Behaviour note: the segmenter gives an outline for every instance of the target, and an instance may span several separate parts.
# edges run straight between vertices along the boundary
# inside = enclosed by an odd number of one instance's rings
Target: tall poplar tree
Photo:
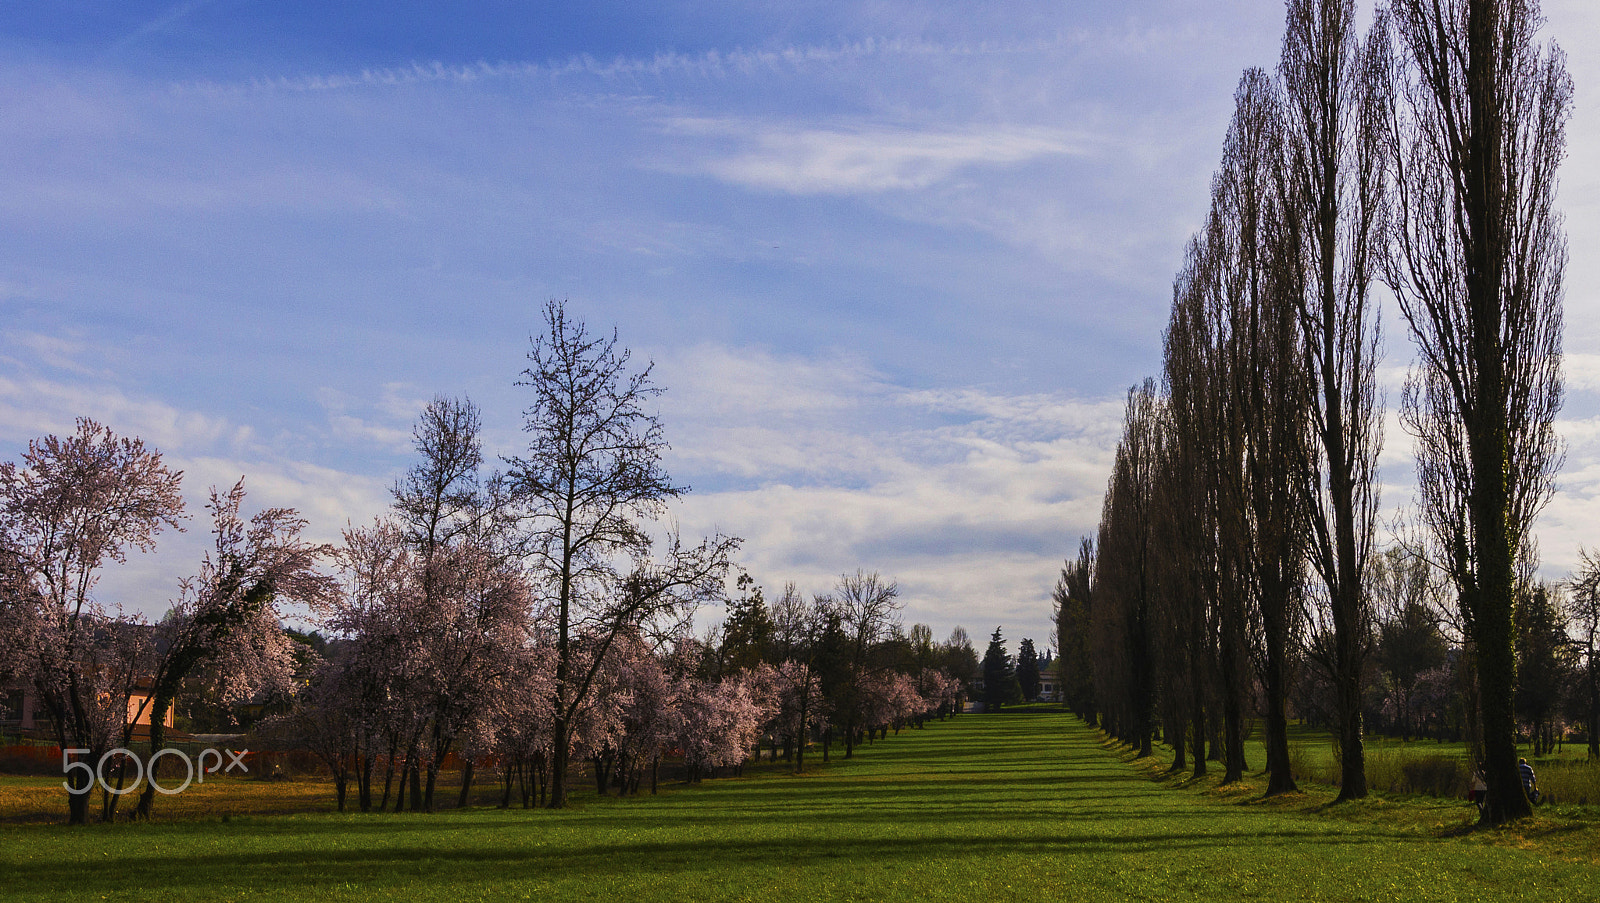
[[[1378,500],[1376,465],[1381,445],[1382,406],[1374,382],[1380,339],[1378,307],[1369,291],[1382,266],[1389,169],[1384,147],[1387,108],[1392,99],[1393,78],[1386,13],[1380,12],[1364,44],[1357,39],[1354,0],[1289,0],[1279,73],[1284,97],[1285,170],[1282,191],[1286,214],[1297,227],[1301,248],[1292,300],[1298,310],[1312,447],[1304,459],[1301,506],[1307,518],[1309,562],[1325,589],[1324,603],[1315,613],[1328,629],[1317,632],[1329,641],[1312,645],[1311,654],[1330,675],[1335,689],[1341,757],[1340,800],[1366,796],[1362,714],[1362,670],[1370,651],[1371,611],[1363,586],[1372,547]]]
[[[1423,519],[1446,556],[1466,632],[1475,645],[1488,802],[1483,819],[1493,825],[1532,813],[1517,770],[1514,625],[1518,569],[1531,563],[1530,524],[1549,496],[1562,457],[1553,422],[1561,403],[1562,285],[1567,256],[1566,239],[1553,201],[1574,89],[1559,47],[1535,43],[1541,18],[1536,0],[1395,0],[1392,13],[1404,52],[1404,102],[1397,105],[1394,148],[1396,211],[1387,277],[1420,352],[1402,401],[1404,422],[1419,442],[1418,479]]]

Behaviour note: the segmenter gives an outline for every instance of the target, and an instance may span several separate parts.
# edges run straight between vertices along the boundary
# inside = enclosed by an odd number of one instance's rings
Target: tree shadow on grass
[[[987,836],[877,837],[832,837],[822,830],[808,836],[719,840],[701,837],[576,847],[538,841],[538,832],[493,844],[477,837],[469,846],[454,847],[443,843],[402,843],[340,849],[312,842],[296,849],[230,850],[192,854],[145,854],[126,850],[86,867],[83,861],[32,864],[20,875],[28,892],[78,899],[125,889],[159,887],[167,895],[241,888],[310,889],[344,882],[395,887],[423,878],[435,887],[482,882],[489,875],[535,878],[542,882],[589,881],[653,871],[667,876],[718,872],[735,863],[791,870],[842,859],[859,868],[880,865],[908,866],[943,857],[978,861],[1016,853],[1060,857],[1141,852],[1164,855],[1187,851],[1280,846],[1384,844],[1392,841],[1385,836],[1331,836],[1323,830],[1281,830],[1200,834],[1173,830],[1133,832],[1083,839],[1042,831]]]

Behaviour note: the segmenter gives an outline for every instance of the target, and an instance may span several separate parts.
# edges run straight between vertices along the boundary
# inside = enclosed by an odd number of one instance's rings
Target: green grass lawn
[[[1378,802],[1334,807],[1314,794],[1263,803],[1256,791],[1150,780],[1147,763],[1135,763],[1062,713],[968,716],[892,737],[823,772],[799,778],[775,774],[710,782],[637,800],[599,800],[583,789],[578,807],[562,812],[472,809],[425,815],[296,815],[92,826],[0,826],[0,899],[359,900],[943,900],[959,901],[1300,900],[1600,900],[1600,851],[1592,824],[1541,819],[1510,832],[1465,832],[1468,804]]]
[[[1369,787],[1374,791],[1400,795],[1416,793],[1457,799],[1466,793],[1473,770],[1469,746],[1466,742],[1441,742],[1425,739],[1402,741],[1396,738],[1370,735],[1364,739]],[[1540,788],[1549,800],[1559,801],[1558,807],[1569,814],[1600,818],[1600,764],[1588,759],[1585,745],[1569,743],[1561,749],[1537,757],[1528,745],[1522,751],[1536,769]],[[1336,788],[1340,778],[1333,738],[1326,729],[1291,723],[1288,730],[1295,779],[1301,784]],[[1407,764],[1435,758],[1458,762],[1450,789],[1432,784],[1425,790],[1413,788],[1406,772]],[[1251,769],[1260,770],[1267,764],[1263,736],[1258,724],[1245,744],[1246,759]],[[1171,747],[1160,743],[1157,755],[1170,763],[1174,755]],[[1212,769],[1221,768],[1221,763],[1212,763]]]

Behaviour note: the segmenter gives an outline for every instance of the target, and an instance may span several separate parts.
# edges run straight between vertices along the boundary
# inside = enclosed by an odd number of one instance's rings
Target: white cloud
[[[316,394],[316,400],[324,411],[332,439],[341,444],[353,446],[378,445],[388,452],[404,454],[412,450],[412,425],[427,402],[404,383],[388,383],[383,386],[381,396],[375,400],[362,399],[328,387],[321,388]]]
[[[20,445],[49,433],[62,434],[71,431],[78,416],[93,417],[120,435],[135,435],[162,449],[220,445],[239,449],[252,445],[253,434],[250,427],[199,412],[181,410],[160,401],[130,397],[114,386],[73,384],[34,376],[0,377],[0,438]]]
[[[128,563],[106,567],[96,593],[103,602],[158,618],[177,594],[180,579],[195,573],[212,540],[206,505],[211,487],[225,491],[243,476],[247,495],[245,516],[267,507],[294,507],[308,522],[304,536],[315,542],[337,544],[347,524],[361,525],[386,510],[389,499],[386,482],[381,478],[342,471],[302,461],[273,458],[233,458],[166,454],[167,464],[184,472],[184,495],[188,519],[183,533],[164,532],[152,553],[130,556]]]
[[[681,171],[699,172],[742,186],[804,195],[866,193],[925,188],[947,180],[968,167],[1015,164],[1041,157],[1089,154],[1092,141],[1084,136],[1046,128],[1006,126],[974,126],[959,130],[927,130],[865,126],[826,129],[714,119],[681,118],[666,123],[668,134],[730,139],[739,147],[729,155],[710,154],[670,166]]]
[[[86,348],[85,342],[76,337],[47,335],[19,330],[5,332],[1,341],[18,346],[21,353],[47,367],[86,376],[95,375],[96,371],[83,363],[81,359]],[[27,366],[26,361],[13,358],[0,358],[14,364]],[[0,285],[0,295],[11,294],[7,286]]]
[[[792,579],[806,592],[827,591],[840,574],[864,567],[899,579],[907,605],[906,620],[930,622],[941,633],[960,623],[976,633],[1004,622],[1008,634],[1048,641],[1049,593],[1062,560],[1097,523],[1104,484],[1121,424],[1123,398],[1084,400],[1047,393],[1010,395],[978,388],[911,389],[844,356],[810,358],[707,345],[658,361],[658,375],[670,386],[667,431],[674,444],[669,466],[698,487],[674,509],[687,533],[723,531],[746,538],[741,562],[760,580],[774,587]]]
[[[1600,354],[1595,353],[1567,351],[1563,356],[1563,370],[1568,392],[1585,392],[1600,393]]]

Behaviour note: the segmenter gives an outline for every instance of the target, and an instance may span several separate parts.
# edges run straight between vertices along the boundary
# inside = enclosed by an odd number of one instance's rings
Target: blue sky
[[[217,3],[12,3],[0,19],[0,458],[85,413],[157,445],[183,470],[195,514],[208,486],[246,476],[255,503],[299,506],[325,539],[383,509],[388,485],[409,464],[409,424],[429,396],[467,394],[484,408],[491,453],[515,454],[524,399],[513,385],[545,300],[555,296],[656,364],[674,476],[695,488],[673,514],[689,533],[721,529],[748,539],[742,562],[769,589],[827,590],[838,574],[864,567],[900,579],[909,621],[1049,641],[1049,590],[1060,562],[1095,525],[1127,387],[1159,368],[1160,334],[1184,241],[1200,221],[1241,69],[1275,64],[1283,11],[1280,2],[1014,3],[983,6],[900,3]],[[1581,0],[1545,4],[1580,90],[1561,195],[1569,230],[1567,470],[1540,532],[1548,576],[1564,574],[1580,543],[1600,544],[1591,507],[1600,492],[1600,265],[1600,123],[1589,97],[1600,78],[1597,13]],[[106,599],[158,613],[197,558],[205,526],[106,577]],[[1386,508],[1410,502],[1407,439],[1390,423]],[[1386,378],[1391,407],[1410,354],[1402,322],[1391,310]]]

